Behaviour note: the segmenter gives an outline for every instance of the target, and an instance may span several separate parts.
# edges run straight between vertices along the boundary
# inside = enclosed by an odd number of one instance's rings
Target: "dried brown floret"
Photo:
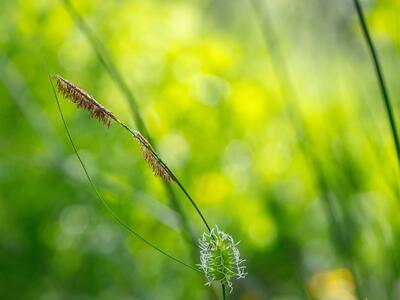
[[[108,127],[110,126],[112,120],[117,121],[116,117],[107,109],[99,103],[90,95],[88,93],[72,83],[58,75],[54,75],[53,78],[56,81],[59,92],[66,98],[75,103],[78,107],[88,111],[90,116],[96,118],[101,122]]]
[[[153,171],[154,175],[159,176],[165,179],[166,181],[170,182],[174,181],[171,175],[169,170],[167,169],[165,165],[155,154],[152,146],[147,140],[140,132],[136,131],[135,130],[133,137],[140,142],[141,151],[142,151],[144,158],[148,163]]]

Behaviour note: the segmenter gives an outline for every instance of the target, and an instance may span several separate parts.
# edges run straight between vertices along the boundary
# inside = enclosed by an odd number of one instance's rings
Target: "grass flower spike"
[[[67,80],[58,75],[54,75],[53,78],[56,82],[59,92],[66,98],[75,103],[78,107],[83,109],[89,112],[90,116],[96,118],[101,122],[108,127],[110,126],[112,120],[117,121],[116,117],[107,109],[99,103],[90,95],[88,93]]]
[[[144,136],[138,131],[134,131],[134,136],[133,134],[134,139],[138,140],[140,143],[141,150],[144,158],[147,162],[153,171],[154,175],[158,176],[164,179],[169,182],[170,182],[174,181],[169,171],[161,160],[156,155],[152,146]]]
[[[244,266],[244,260],[240,258],[240,254],[237,246],[239,242],[235,243],[231,235],[224,232],[216,226],[208,233],[204,232],[202,236],[199,240],[200,254],[200,263],[199,265],[205,274],[207,281],[206,285],[211,285],[212,282],[216,281],[229,286],[231,293],[233,289],[232,279],[239,279],[243,278],[247,275],[246,270],[246,266]]]
[[[173,181],[171,173],[166,166],[156,154],[153,147],[143,135],[139,131],[131,130],[124,124],[116,118],[114,114],[98,102],[90,95],[85,91],[59,75],[54,75],[52,78],[56,81],[57,87],[60,93],[67,99],[74,103],[79,107],[89,112],[90,116],[97,119],[108,127],[110,126],[112,121],[116,122],[126,129],[132,134],[134,139],[140,143],[141,149],[145,160],[146,160],[153,171],[154,175],[158,176],[169,182]]]

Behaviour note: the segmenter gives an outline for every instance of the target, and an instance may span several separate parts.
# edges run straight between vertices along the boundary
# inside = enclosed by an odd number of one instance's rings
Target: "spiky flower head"
[[[199,240],[200,254],[200,262],[199,266],[203,271],[207,279],[206,285],[211,285],[212,282],[216,281],[229,286],[231,293],[233,289],[232,279],[239,279],[243,278],[247,275],[246,271],[246,267],[244,264],[245,260],[241,259],[237,246],[240,242],[234,242],[232,236],[222,231],[215,225],[209,233],[204,232],[202,236]]]

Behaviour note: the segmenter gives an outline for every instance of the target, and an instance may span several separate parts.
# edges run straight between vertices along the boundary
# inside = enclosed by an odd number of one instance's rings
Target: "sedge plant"
[[[239,243],[234,241],[232,236],[222,231],[216,225],[212,229],[196,203],[184,187],[177,177],[155,151],[151,144],[139,131],[131,129],[115,116],[112,112],[102,105],[89,94],[85,91],[59,75],[55,75],[50,78],[60,114],[69,139],[83,169],[91,185],[97,196],[118,222],[136,236],[161,253],[179,263],[197,271],[202,270],[205,275],[207,280],[206,285],[211,285],[212,281],[221,283],[223,299],[226,299],[226,293],[225,288],[227,285],[232,293],[233,287],[232,280],[244,278],[247,274],[243,259],[240,258],[240,253],[237,247]],[[74,144],[63,116],[60,104],[53,84],[52,79],[54,80],[59,91],[64,97],[77,105],[77,107],[87,111],[91,117],[95,118],[108,128],[112,123],[116,123],[126,130],[131,135],[133,139],[139,143],[143,156],[155,175],[170,183],[176,183],[185,195],[200,217],[208,231],[203,233],[199,240],[200,254],[200,259],[199,270],[170,255],[145,239],[141,235],[134,231],[118,217],[104,199],[94,184]]]

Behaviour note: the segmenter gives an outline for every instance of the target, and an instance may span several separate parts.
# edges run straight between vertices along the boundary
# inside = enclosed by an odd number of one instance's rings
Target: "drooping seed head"
[[[246,267],[244,264],[244,260],[240,258],[240,254],[237,246],[239,242],[235,243],[231,235],[224,232],[216,226],[211,229],[210,233],[205,232],[199,240],[200,254],[200,262],[199,266],[203,271],[207,279],[206,285],[211,285],[212,282],[216,281],[229,286],[231,293],[233,289],[233,285],[231,280],[245,278],[246,274]]]
[[[155,155],[154,150],[152,146],[146,138],[138,131],[134,131],[134,133],[133,137],[138,141],[139,141],[142,153],[144,158],[147,162],[153,171],[154,175],[161,177],[167,181],[172,183],[173,179],[170,172],[166,167],[164,163]]]
[[[88,93],[72,83],[58,75],[54,75],[53,78],[56,82],[59,92],[67,99],[75,103],[78,107],[88,111],[90,116],[96,118],[101,122],[108,127],[110,126],[112,120],[117,121],[116,117],[107,109],[99,103],[90,95]]]

